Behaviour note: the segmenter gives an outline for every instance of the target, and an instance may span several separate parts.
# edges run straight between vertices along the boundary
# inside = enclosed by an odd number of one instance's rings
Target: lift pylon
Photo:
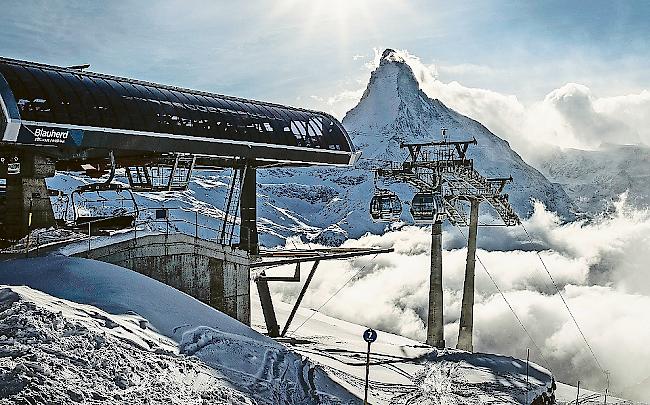
[[[408,156],[403,163],[384,168],[376,169],[377,175],[398,182],[406,183],[417,189],[411,205],[411,212],[415,223],[432,223],[432,239],[429,305],[427,324],[427,344],[438,347],[445,347],[444,335],[442,273],[442,251],[441,226],[445,219],[454,225],[469,226],[468,250],[458,348],[465,350],[472,351],[475,255],[479,208],[481,202],[487,202],[501,220],[504,226],[514,226],[521,222],[508,200],[508,195],[503,193],[506,184],[512,181],[512,177],[504,178],[486,178],[474,169],[473,160],[468,157],[469,146],[478,144],[476,139],[457,141],[450,141],[444,128],[441,141],[413,143],[401,143],[400,147],[408,150]],[[464,211],[468,202],[470,206],[469,224]]]

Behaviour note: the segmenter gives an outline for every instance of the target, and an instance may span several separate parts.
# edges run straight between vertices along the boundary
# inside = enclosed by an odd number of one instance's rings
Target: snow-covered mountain
[[[597,150],[563,149],[557,148],[539,155],[533,163],[550,179],[561,184],[573,201],[576,211],[590,216],[611,210],[621,194],[627,192],[627,203],[634,207],[645,208],[650,207],[650,148],[642,145],[622,145],[604,144]]]
[[[399,148],[400,142],[440,140],[441,128],[447,128],[451,140],[477,139],[478,145],[470,148],[470,156],[474,159],[476,168],[489,177],[512,176],[514,181],[507,189],[512,203],[518,213],[525,217],[532,213],[532,199],[540,200],[550,209],[564,216],[570,216],[571,201],[560,185],[552,183],[538,171],[529,165],[502,139],[492,133],[481,124],[447,107],[440,100],[431,99],[422,91],[410,66],[395,52],[389,49],[384,52],[379,65],[372,74],[362,99],[342,120],[356,147],[363,151],[362,159],[356,168],[273,169],[261,172],[259,193],[262,224],[269,233],[284,234],[287,229],[322,243],[337,244],[348,238],[358,237],[367,232],[382,232],[386,225],[372,223],[368,214],[368,206],[374,187],[374,179],[370,168],[385,165],[385,161],[403,161],[407,152]],[[404,201],[409,201],[415,191],[406,186],[395,189]]]

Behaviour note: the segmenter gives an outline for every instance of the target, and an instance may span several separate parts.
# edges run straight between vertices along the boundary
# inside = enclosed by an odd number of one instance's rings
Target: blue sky
[[[536,2],[493,0],[459,2],[407,0],[141,1],[2,0],[0,7],[0,55],[62,65],[92,63],[92,70],[228,94],[324,109],[329,108],[323,100],[345,91],[360,88],[368,73],[367,63],[373,59],[373,49],[389,47],[406,50],[419,57],[424,64],[435,65],[440,81],[459,80],[463,85],[516,95],[522,100],[535,100],[568,82],[583,83],[602,96],[635,93],[650,87],[650,1],[563,1],[549,0]]]

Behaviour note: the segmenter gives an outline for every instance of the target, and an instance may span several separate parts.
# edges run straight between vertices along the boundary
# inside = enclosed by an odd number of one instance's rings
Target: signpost
[[[366,367],[365,390],[364,401],[364,405],[368,405],[368,399],[369,375],[370,355],[371,345],[377,338],[377,332],[372,329],[367,329],[363,334],[363,338],[368,344],[367,348]]]

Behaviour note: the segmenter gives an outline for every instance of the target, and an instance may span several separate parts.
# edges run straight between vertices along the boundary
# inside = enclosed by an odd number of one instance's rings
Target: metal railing
[[[13,249],[7,250],[3,253],[16,253],[23,252],[27,258],[32,251],[39,255],[43,249],[51,250],[62,245],[87,240],[86,252],[93,248],[92,241],[106,236],[126,235],[131,232],[131,237],[120,239],[120,241],[133,240],[144,234],[183,234],[198,239],[218,242],[222,227],[206,225],[207,219],[223,222],[222,218],[209,217],[196,210],[179,207],[146,207],[138,210],[87,221],[77,224],[68,224],[62,228],[72,231],[71,238],[54,240],[45,231],[26,236],[24,246],[17,246]],[[106,223],[132,214],[135,218],[131,227],[114,230],[105,234],[96,233],[102,229],[102,222]],[[172,215],[179,212],[189,214],[190,219]],[[249,235],[246,239],[250,246],[250,231],[246,229]],[[46,237],[50,240],[41,243],[41,239]],[[240,246],[240,243],[233,243],[229,246]],[[250,251],[249,245],[246,250]]]

